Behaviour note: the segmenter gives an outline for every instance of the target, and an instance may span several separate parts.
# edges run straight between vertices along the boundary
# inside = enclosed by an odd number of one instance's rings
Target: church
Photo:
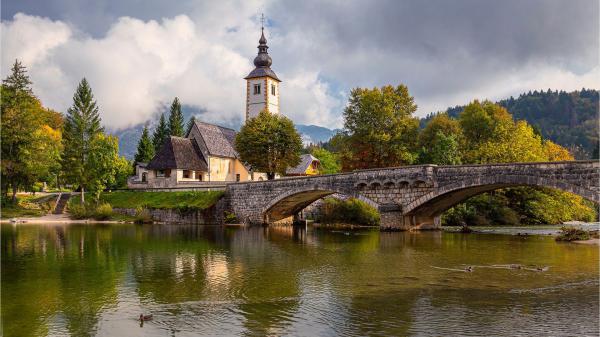
[[[250,167],[241,162],[238,154],[234,146],[236,131],[232,129],[199,121],[196,121],[185,137],[170,136],[149,163],[136,163],[136,174],[128,180],[128,188],[181,188],[198,186],[200,182],[232,182],[262,180],[267,180],[266,173],[253,172]],[[271,68],[272,60],[268,53],[268,48],[263,26],[258,47],[258,53],[254,60],[255,68],[245,77],[246,83],[246,103],[245,116],[246,120],[255,117],[263,110],[276,114],[280,114],[279,101],[279,93],[281,81]],[[304,172],[308,174],[315,174],[315,169],[319,164],[317,159],[309,155],[304,155],[301,162],[302,167],[292,168],[287,170],[294,175]]]

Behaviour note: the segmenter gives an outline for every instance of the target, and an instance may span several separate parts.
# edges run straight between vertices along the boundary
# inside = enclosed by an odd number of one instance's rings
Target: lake
[[[2,224],[1,229],[2,324],[5,336],[193,336],[282,336],[399,336],[504,335],[599,336],[599,251],[597,246],[556,242],[548,235],[464,234],[438,231],[382,233],[370,230],[356,231],[270,227],[240,228],[213,226],[157,225],[23,225]],[[140,325],[138,318],[141,313],[153,315],[153,320]],[[510,268],[511,263],[521,265],[520,269]],[[548,265],[547,271],[534,270]],[[471,265],[473,272],[464,271]]]

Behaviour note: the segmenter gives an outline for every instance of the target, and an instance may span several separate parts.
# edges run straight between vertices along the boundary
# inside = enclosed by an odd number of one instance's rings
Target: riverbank
[[[129,223],[133,223],[133,221],[121,220],[106,220],[84,219],[72,219],[66,214],[48,214],[38,217],[26,217],[6,219],[1,219],[0,223],[27,224],[79,224],[83,223],[98,224],[108,224]]]

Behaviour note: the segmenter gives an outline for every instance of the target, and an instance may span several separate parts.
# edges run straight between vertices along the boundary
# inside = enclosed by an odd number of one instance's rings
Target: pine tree
[[[189,120],[186,126],[186,135],[188,135],[196,121],[195,116],[192,115]]]
[[[86,167],[92,151],[92,143],[95,137],[103,133],[103,129],[100,124],[100,118],[97,105],[87,80],[84,78],[79,84],[73,98],[73,105],[68,109],[63,134],[64,153],[63,156],[63,166],[67,179],[71,182],[77,184],[81,187],[81,200],[83,205],[85,200],[84,195],[85,191],[93,177],[90,177]]]
[[[183,115],[181,109],[181,104],[176,96],[171,105],[170,110],[169,120],[168,127],[169,132],[167,133],[171,136],[184,137],[184,120]]]
[[[31,95],[32,93],[31,85],[32,83],[28,76],[26,72],[26,68],[16,59],[11,70],[11,74],[3,81],[3,85],[7,88],[11,90],[23,92]]]
[[[153,134],[152,141],[152,143],[154,147],[154,152],[157,153],[160,149],[160,148],[163,144],[169,133],[167,125],[165,119],[164,114],[161,114],[160,118],[159,123]]]
[[[148,129],[147,125],[145,125],[142,134],[137,146],[137,151],[134,158],[134,164],[141,162],[148,163],[154,156],[154,147],[150,138]]]

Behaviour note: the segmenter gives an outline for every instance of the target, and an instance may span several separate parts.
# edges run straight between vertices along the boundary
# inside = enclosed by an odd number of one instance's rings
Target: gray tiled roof
[[[233,129],[231,129],[219,126],[198,121],[196,121],[196,125],[206,145],[207,149],[209,155],[234,158],[238,158],[238,154],[234,148],[236,133]]]
[[[286,174],[289,175],[298,175],[305,174],[306,171],[313,161],[315,161],[319,162],[319,160],[315,157],[310,154],[302,154],[300,160],[301,158],[300,164],[295,167],[289,168],[286,170]]]
[[[208,171],[208,166],[195,140],[186,138],[172,136],[168,139],[167,139],[153,159],[147,164],[147,169],[182,169],[202,171]]]
[[[268,76],[276,80],[281,82],[281,80],[280,80],[272,69],[268,67],[258,67],[251,71],[249,75],[244,78],[245,79],[255,78]]]

